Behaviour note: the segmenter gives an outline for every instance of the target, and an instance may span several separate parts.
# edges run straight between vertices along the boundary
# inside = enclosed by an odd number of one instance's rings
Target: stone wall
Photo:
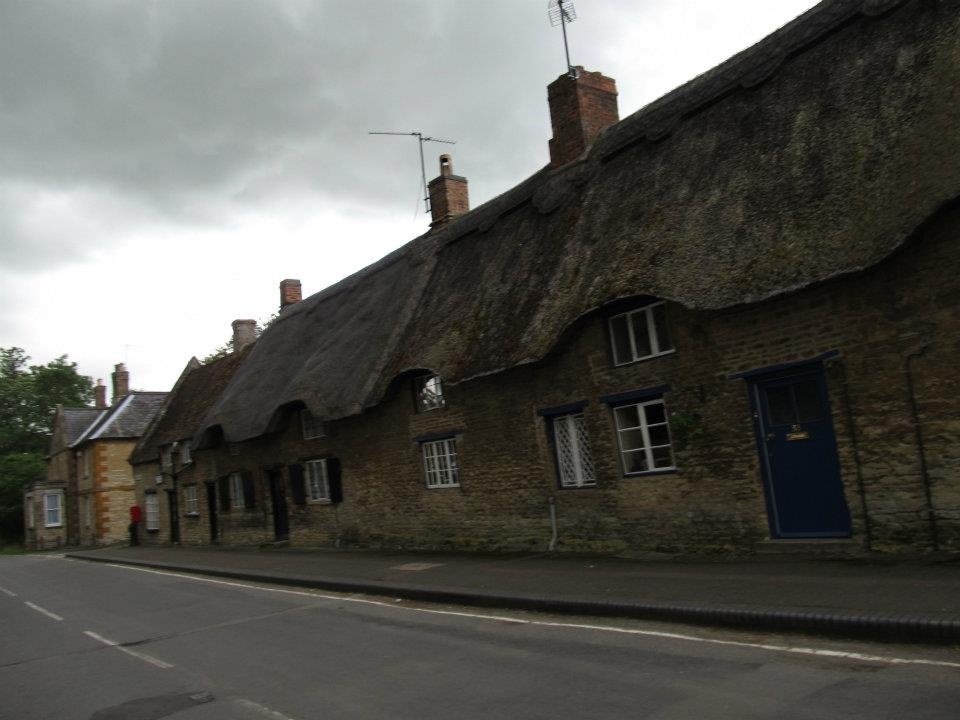
[[[850,510],[855,548],[893,552],[960,551],[960,376],[955,359],[960,351],[960,209],[946,209],[900,251],[873,269],[764,302],[710,312],[694,312],[668,302],[668,315],[676,352],[618,368],[611,363],[605,316],[600,312],[578,319],[551,355],[543,361],[445,388],[446,408],[416,413],[411,377],[398,377],[384,401],[357,416],[327,423],[325,438],[304,441],[294,412],[281,432],[242,443],[199,452],[179,483],[198,482],[201,511],[196,518],[181,518],[183,542],[210,542],[204,485],[237,470],[252,472],[256,491],[255,508],[220,512],[221,539],[225,544],[254,544],[274,541],[266,468],[280,466],[285,477],[291,544],[482,550],[545,550],[552,537],[550,506],[554,502],[559,550],[602,552],[750,553],[771,536],[747,381],[732,376],[755,369],[822,357],[846,500]],[[623,477],[611,408],[600,400],[606,395],[661,386],[667,412],[700,417],[697,436],[682,448],[674,437],[675,472]],[[583,402],[597,484],[591,489],[559,490],[554,455],[541,409]],[[289,465],[332,455],[342,464],[343,503],[292,504]],[[460,467],[460,487],[427,489],[418,438],[454,434]]]

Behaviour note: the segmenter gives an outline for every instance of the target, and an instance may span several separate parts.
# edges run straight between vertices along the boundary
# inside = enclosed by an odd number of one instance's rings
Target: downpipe
[[[925,507],[932,544],[935,552],[940,550],[940,542],[935,510],[933,501],[932,482],[929,473],[925,445],[916,396],[912,362],[921,357],[927,350],[930,344],[924,343],[920,348],[907,356],[905,366],[906,381],[911,415],[914,429],[925,499]]]

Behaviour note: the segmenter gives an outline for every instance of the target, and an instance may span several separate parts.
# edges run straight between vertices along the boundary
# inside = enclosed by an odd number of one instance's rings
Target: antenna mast
[[[429,193],[426,178],[423,145],[426,142],[433,142],[449,144],[456,144],[455,141],[424,136],[421,132],[377,132],[371,131],[367,134],[374,135],[388,135],[413,136],[418,137],[420,158],[422,184],[424,195],[424,212],[428,214],[431,210],[429,200]]]
[[[562,31],[568,72],[571,77],[576,77],[576,71],[572,65],[570,59],[566,28],[566,24],[573,22],[577,18],[575,9],[571,0],[550,0],[548,7],[548,16],[553,28],[560,24]]]

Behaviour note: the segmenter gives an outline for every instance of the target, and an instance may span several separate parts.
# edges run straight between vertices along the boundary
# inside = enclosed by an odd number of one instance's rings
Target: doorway
[[[268,472],[268,478],[270,490],[275,541],[285,541],[289,539],[289,521],[283,476],[281,469],[275,469]]]
[[[170,529],[170,542],[173,544],[180,544],[180,529],[178,505],[177,494],[176,490],[167,490],[168,505]]]
[[[850,515],[845,499],[827,389],[822,365],[811,365],[753,378],[751,382],[751,397],[758,422],[758,439],[772,538],[826,538],[849,537],[851,533]]]

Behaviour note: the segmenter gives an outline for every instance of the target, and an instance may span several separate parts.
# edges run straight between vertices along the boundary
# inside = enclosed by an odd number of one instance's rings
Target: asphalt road
[[[715,632],[635,622],[602,621],[440,607],[261,586],[81,562],[54,556],[0,556],[0,719],[194,719],[445,718],[595,718],[706,719],[938,718],[954,720],[960,715],[960,652],[949,648],[909,648]]]

